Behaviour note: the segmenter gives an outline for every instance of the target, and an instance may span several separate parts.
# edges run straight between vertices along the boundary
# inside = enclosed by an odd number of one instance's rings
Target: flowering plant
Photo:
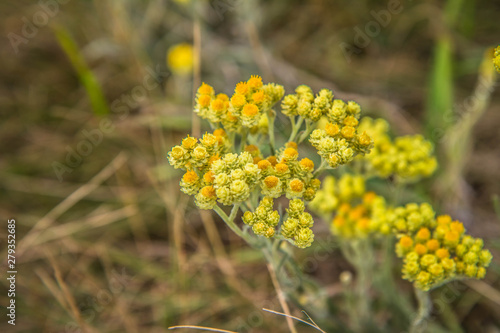
[[[273,83],[264,84],[259,76],[253,76],[246,81],[237,84],[231,97],[221,93],[217,94],[210,85],[203,83],[197,91],[194,112],[210,123],[212,131],[204,134],[202,138],[186,137],[180,145],[174,146],[168,154],[169,163],[174,167],[185,171],[180,183],[182,192],[194,196],[196,205],[201,209],[213,209],[233,231],[254,247],[261,249],[274,267],[282,267],[278,262],[291,259],[282,253],[285,241],[299,248],[308,248],[314,241],[313,226],[314,220],[307,207],[331,223],[331,232],[337,237],[346,258],[352,263],[367,284],[372,267],[369,263],[373,250],[372,243],[382,239],[388,247],[395,248],[391,240],[396,239],[395,253],[403,260],[402,277],[412,282],[420,294],[455,279],[484,277],[493,255],[483,248],[483,241],[467,235],[463,224],[447,215],[437,216],[431,205],[426,203],[389,204],[384,197],[372,191],[367,191],[368,180],[374,178],[385,179],[399,186],[417,181],[432,174],[438,168],[432,144],[419,135],[397,137],[391,140],[388,123],[381,119],[361,118],[361,107],[355,102],[335,99],[332,91],[323,88],[315,95],[309,86],[302,85],[296,88],[295,93],[286,95],[283,87]],[[281,113],[292,123],[289,139],[277,146],[275,123],[279,100]],[[366,285],[359,288],[358,299],[363,305],[359,315],[363,321],[369,320],[369,304]],[[308,140],[319,156],[300,156],[300,146]],[[428,302],[421,301],[420,317],[428,315]],[[334,170],[342,172],[337,178],[327,174]],[[422,318],[417,318],[413,327],[419,327]],[[233,207],[228,215],[223,206]],[[240,209],[242,223],[236,223]],[[318,168],[312,159],[320,159]]]

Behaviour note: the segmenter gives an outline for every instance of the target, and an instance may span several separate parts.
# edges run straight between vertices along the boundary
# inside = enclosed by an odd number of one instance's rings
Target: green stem
[[[432,308],[432,304],[429,293],[421,290],[415,287],[415,292],[418,302],[419,306],[417,316],[414,321],[413,321],[409,331],[411,333],[423,333],[426,326],[426,322],[428,318]]]
[[[300,137],[297,143],[298,144],[299,144],[307,138],[314,128],[313,124],[314,124],[311,120],[307,119],[306,122],[306,128],[305,130]]]
[[[252,244],[252,240],[249,235],[244,233],[234,222],[234,220],[241,204],[239,203],[234,205],[229,216],[223,211],[221,207],[217,205],[213,208],[214,210],[222,219],[228,226],[229,228],[239,236],[244,239],[247,243]]]
[[[296,138],[297,134],[299,131],[301,127],[302,123],[304,119],[303,118],[299,116],[299,118],[297,122],[294,121],[296,120],[292,117],[290,117],[290,120],[292,124],[292,132],[288,141],[289,142],[293,142]]]
[[[320,166],[314,171],[313,176],[314,177],[318,177],[316,176],[324,170],[328,168],[328,164],[326,160],[322,158]]]
[[[275,140],[274,127],[274,123],[276,116],[276,114],[274,110],[270,109],[267,114],[268,114],[268,127],[269,143],[271,151],[271,155],[275,155]]]
[[[248,129],[247,129],[243,127],[242,133],[241,134],[241,138],[239,151],[242,152],[243,152],[247,141],[247,137],[249,134]]]

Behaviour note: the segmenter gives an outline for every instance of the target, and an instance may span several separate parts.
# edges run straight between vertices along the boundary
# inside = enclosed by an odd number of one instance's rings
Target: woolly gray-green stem
[[[429,293],[418,288],[414,287],[415,293],[419,306],[417,315],[412,324],[410,328],[409,333],[423,333],[425,329],[427,320],[430,314],[432,308],[432,304]]]

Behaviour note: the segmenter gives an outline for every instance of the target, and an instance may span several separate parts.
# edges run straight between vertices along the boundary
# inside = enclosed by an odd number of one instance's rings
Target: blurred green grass
[[[3,62],[0,87],[1,209],[3,218],[15,217],[18,222],[17,236],[23,240],[30,233],[32,238],[18,256],[18,332],[73,332],[79,324],[88,332],[165,332],[168,326],[179,324],[204,325],[232,330],[261,318],[253,332],[287,332],[284,319],[259,310],[272,303],[280,310],[263,260],[220,224],[199,213],[185,195],[178,193],[178,174],[165,163],[166,151],[190,130],[192,79],[169,76],[145,98],[128,107],[124,118],[114,111],[112,103],[130,95],[135,87],[142,85],[150,67],[166,72],[165,51],[177,42],[192,42],[193,18],[191,8],[175,1],[113,1],[73,1],[59,6],[59,12],[15,53],[6,37],[0,43]],[[233,5],[220,15],[214,13],[213,1],[201,2],[197,8],[202,31],[201,78],[227,94],[238,81],[256,73],[285,85],[287,92],[304,82],[314,88],[331,87],[338,97],[357,99],[366,113],[387,118],[399,134],[420,132],[434,122],[425,122],[426,95],[454,86],[454,101],[464,101],[472,92],[484,49],[499,42],[498,3],[478,4],[467,32],[454,31],[451,37],[455,47],[444,52],[442,66],[432,61],[435,40],[442,36],[436,28],[444,9],[438,0],[405,5],[403,10],[348,64],[339,47],[340,42],[353,43],[356,25],[362,28],[373,19],[369,11],[385,9],[387,4],[379,1],[337,2],[295,0],[286,2],[225,2]],[[499,104],[500,97],[494,92],[490,106],[473,130],[474,145],[462,175],[469,210],[449,213],[463,215],[471,233],[497,244],[500,231],[491,198],[500,192]],[[497,329],[500,324],[500,306],[474,289],[463,289],[441,321],[454,314],[467,333]],[[114,128],[59,182],[53,169],[53,162],[65,163],[68,148],[75,150],[85,138],[81,131],[97,129],[107,109]],[[334,250],[309,274],[328,288],[333,314],[340,294],[339,272],[352,269]],[[2,30],[22,34],[23,17],[30,19],[41,9],[36,2],[20,1],[0,4]],[[75,39],[64,53],[51,25],[58,25]],[[329,331],[342,331],[325,313],[309,313]],[[433,102],[439,112],[450,105],[450,92],[436,94],[443,102]],[[257,53],[247,23],[254,23],[263,51]],[[498,289],[498,258],[486,281]],[[315,300],[297,300],[293,307],[296,314]],[[7,304],[5,278],[1,281],[0,306]],[[426,193],[445,206],[447,193]],[[110,172],[93,184],[90,180],[106,168]],[[7,230],[0,229],[3,256]],[[318,227],[319,237],[327,237],[327,226]],[[67,57],[68,52],[82,58],[72,63]],[[380,322],[393,322],[388,313]],[[32,230],[41,220],[46,227]],[[313,331],[300,325],[300,332]],[[10,329],[2,320],[0,329]],[[308,257],[302,252],[298,262]],[[450,69],[450,56],[456,60]],[[492,248],[499,259],[498,247]]]

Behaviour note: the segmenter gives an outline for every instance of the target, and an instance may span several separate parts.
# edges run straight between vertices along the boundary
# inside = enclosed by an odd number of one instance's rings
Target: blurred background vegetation
[[[201,325],[237,331],[288,332],[284,317],[260,311],[262,306],[281,311],[265,261],[222,225],[216,216],[197,210],[187,196],[179,192],[180,173],[168,166],[165,156],[170,147],[191,131],[193,86],[203,81],[230,95],[235,84],[254,74],[262,74],[264,81],[283,84],[289,94],[298,84],[308,84],[315,90],[331,87],[338,98],[357,100],[366,114],[387,119],[396,134],[425,133],[436,145],[441,167],[435,177],[413,187],[413,196],[429,198],[436,208],[462,220],[472,235],[484,238],[495,259],[485,281],[457,285],[445,311],[434,314],[434,319],[455,332],[500,332],[500,251],[499,209],[500,179],[500,98],[488,70],[480,67],[486,51],[500,42],[500,3],[492,1],[452,0],[442,1],[261,1],[249,0],[169,1],[165,0],[37,1],[18,0],[0,2],[0,24],[5,35],[0,42],[1,59],[0,106],[1,114],[0,217],[17,219],[17,326],[7,326],[3,307],[1,332],[165,332],[169,326],[181,324]],[[303,308],[328,332],[348,330],[339,321],[343,309],[336,303],[342,292],[339,274],[352,269],[333,246],[320,243],[305,251],[297,251],[297,261],[310,278],[325,286],[330,308],[310,313],[314,299],[292,299],[292,313],[301,317]],[[185,74],[174,71],[166,63],[167,51],[179,43],[200,44],[200,75]],[[391,310],[376,320],[387,331],[401,331]],[[317,239],[330,239],[327,224],[315,224]],[[0,228],[1,258],[6,258],[7,226]],[[1,278],[0,306],[7,306],[7,281]],[[479,90],[486,77],[493,86],[488,104],[486,90]],[[384,22],[376,20],[382,10],[390,13]],[[401,288],[411,294],[408,283],[401,280]],[[472,103],[471,96],[481,97],[481,103]],[[300,333],[314,330],[300,326]],[[396,2],[398,11],[388,11]],[[435,290],[437,297],[447,290]],[[287,121],[279,127],[286,132]]]

